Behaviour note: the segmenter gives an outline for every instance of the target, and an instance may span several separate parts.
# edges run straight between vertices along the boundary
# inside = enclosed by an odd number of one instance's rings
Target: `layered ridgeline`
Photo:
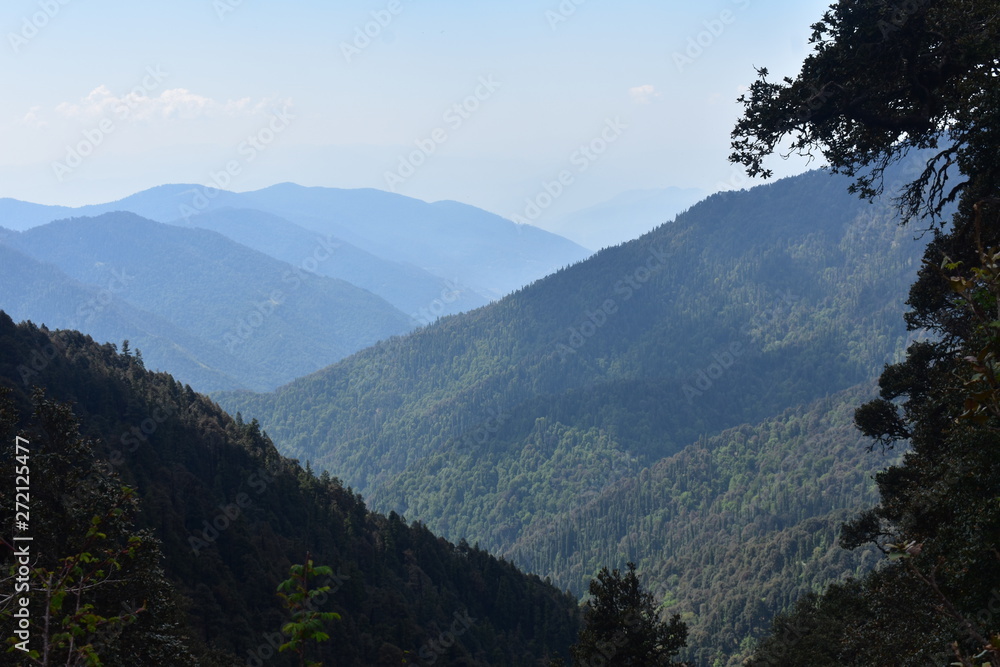
[[[674,221],[635,241],[602,252],[487,307],[443,320],[408,336],[384,342],[269,394],[233,393],[219,395],[223,404],[258,418],[285,451],[335,470],[380,506],[418,516],[450,533],[496,545],[513,543],[531,512],[513,507],[503,522],[488,521],[471,510],[486,493],[506,493],[494,470],[521,452],[540,427],[544,439],[558,438],[562,427],[593,434],[587,447],[568,447],[567,479],[548,485],[552,511],[579,502],[580,484],[598,490],[614,480],[609,468],[638,467],[675,453],[703,434],[759,420],[868,379],[904,344],[906,333],[899,317],[906,288],[918,265],[919,244],[895,225],[888,207],[864,205],[843,192],[844,180],[817,171],[749,191],[715,194]],[[460,485],[441,486],[441,470],[463,469]]]
[[[383,509],[398,511],[456,539],[463,537],[504,553],[566,512],[660,459],[674,455],[703,435],[761,420],[869,379],[906,344],[901,303],[918,265],[921,244],[896,225],[890,205],[866,205],[845,192],[845,180],[814,172],[748,191],[717,194],[638,240],[608,249],[481,310],[446,319],[406,337],[385,342],[270,394],[229,393],[218,398],[224,405],[260,419],[283,450],[336,471]],[[583,544],[563,544],[547,561],[559,584],[579,589],[587,571],[571,572],[564,565]]]
[[[19,231],[45,222],[73,216],[95,216],[114,211],[128,211],[159,222],[199,226],[199,216],[226,209],[247,212],[247,217],[231,213],[241,227],[260,223],[250,211],[270,214],[299,227],[298,234],[306,230],[342,247],[331,266],[343,258],[346,265],[327,274],[370,289],[371,272],[385,266],[384,262],[398,265],[388,271],[415,270],[422,274],[419,282],[443,284],[428,301],[423,291],[404,310],[408,315],[426,308],[436,315],[457,312],[463,304],[440,298],[440,290],[470,290],[484,300],[496,299],[557,269],[587,257],[590,251],[562,237],[528,225],[520,225],[473,206],[448,201],[429,203],[392,193],[370,189],[355,190],[301,186],[286,183],[250,192],[238,193],[190,185],[162,185],[113,202],[70,209],[29,204],[7,199],[0,200],[0,220],[5,227]],[[277,249],[283,244],[278,238],[274,257],[296,263],[307,257],[280,257]],[[395,288],[373,292],[393,302]],[[361,251],[380,260],[375,266],[367,265]],[[220,220],[202,220],[209,227]],[[351,268],[351,261],[360,269],[355,273]],[[230,219],[228,229],[235,230]]]
[[[15,432],[30,444],[33,567],[56,569],[59,560],[85,551],[100,559],[108,554],[125,567],[107,581],[92,572],[81,603],[92,603],[95,626],[81,634],[77,647],[90,643],[106,665],[298,665],[297,656],[277,653],[275,647],[288,639],[280,630],[290,618],[275,594],[278,583],[288,577],[290,564],[304,562],[308,552],[317,565],[329,565],[333,573],[309,584],[330,586],[319,609],[341,614],[327,626],[331,638],[318,656],[327,664],[367,666],[422,664],[543,665],[574,641],[578,620],[575,599],[477,548],[447,543],[419,525],[369,512],[359,496],[326,474],[318,478],[279,454],[257,424],[230,418],[217,405],[168,376],[144,370],[141,358],[75,332],[53,332],[13,322],[0,311],[0,433],[6,440],[0,458],[5,475],[0,494],[4,507],[13,507]],[[31,596],[34,625],[30,647],[41,650],[44,591],[36,581]],[[37,354],[47,361],[34,378],[45,397],[31,398],[18,369]],[[115,511],[121,481],[138,490],[138,515]],[[7,541],[14,532],[12,513],[5,513],[1,531]],[[51,401],[68,402],[75,415],[67,415]],[[101,536],[87,533],[96,512]],[[3,572],[14,562],[10,551],[3,550]],[[91,446],[75,437],[74,417]],[[68,603],[51,609],[71,616]],[[96,618],[119,619],[106,624]]]
[[[224,388],[245,386],[239,378],[246,376],[247,368],[218,342],[206,341],[184,331],[170,322],[123,300],[110,289],[114,283],[102,287],[81,283],[52,265],[38,261],[11,247],[0,243],[0,302],[10,315],[18,320],[27,319],[55,326],[76,324],[78,328],[88,331],[98,340],[130,340],[141,349],[150,351],[148,361],[152,368],[174,368],[177,376],[199,386]],[[38,357],[28,361],[22,370],[26,385],[45,362],[44,358]]]
[[[585,494],[578,504],[547,521],[533,524],[508,551],[511,557],[529,571],[549,573],[554,580],[571,582],[574,590],[584,589],[590,574],[607,562],[636,561],[645,581],[669,614],[680,613],[690,629],[686,658],[699,665],[738,666],[748,657],[756,639],[765,633],[774,614],[826,583],[866,573],[880,556],[872,550],[845,551],[836,543],[841,524],[876,498],[872,472],[892,461],[872,450],[853,424],[853,410],[874,393],[874,385],[867,383],[754,425],[744,425],[707,437],[598,493]],[[524,465],[533,448],[514,467],[530,488],[541,489],[555,470]]]
[[[243,387],[272,388],[384,338],[411,330],[413,319],[370,292],[346,282],[313,273],[250,249],[212,231],[167,225],[122,212],[51,222],[13,236],[2,242],[9,248],[48,266],[4,268],[7,277],[2,288],[3,305],[14,318],[43,322],[53,327],[77,328],[102,340],[129,340],[145,352],[151,368],[174,369],[187,382],[208,389]],[[77,300],[69,297],[53,267],[94,293]],[[144,324],[128,308],[152,315]],[[188,362],[175,364],[179,356]]]
[[[263,392],[323,367],[378,340],[433,322],[440,316],[471,310],[589,255],[589,251],[559,236],[454,202],[429,203],[381,191],[308,188],[286,184],[244,194],[182,185],[159,186],[115,202],[72,209],[0,199],[0,242],[67,275],[55,278],[49,269],[6,270],[0,300],[13,317],[84,331],[103,341],[131,340],[145,352],[150,367],[166,369],[204,391],[245,388]],[[69,301],[60,294],[82,290],[97,293],[100,308],[91,308],[92,297]],[[172,227],[142,223],[121,214],[123,210]],[[42,294],[41,300],[23,297],[28,291]]]
[[[226,208],[207,212],[173,223],[215,231],[241,244],[290,264],[300,270],[346,281],[380,296],[419,324],[428,324],[442,315],[467,311],[486,304],[487,298],[454,281],[435,276],[411,264],[386,260],[335,237],[306,229],[271,213],[249,209]]]

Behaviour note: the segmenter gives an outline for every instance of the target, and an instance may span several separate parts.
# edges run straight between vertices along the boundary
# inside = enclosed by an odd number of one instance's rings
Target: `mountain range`
[[[270,389],[329,364],[376,341],[428,324],[441,316],[471,309],[587,255],[586,250],[548,232],[518,225],[475,208],[451,202],[430,204],[383,192],[305,188],[288,184],[250,193],[234,193],[182,185],[157,187],[112,203],[70,209],[0,199],[0,218],[8,228],[0,237],[6,252],[20,252],[18,271],[8,270],[2,295],[12,316],[86,331],[101,340],[130,340],[143,351],[150,367],[172,370],[182,380],[206,391],[241,388]],[[101,308],[86,306],[97,294]],[[49,265],[44,271],[29,259]],[[66,299],[68,293],[92,295]]]
[[[601,563],[622,566],[630,558],[658,572],[654,585],[667,590],[678,573],[664,565],[662,551],[648,552],[629,517],[636,498],[614,491],[649,477],[655,466],[683,454],[698,441],[744,424],[774,432],[764,421],[793,408],[813,414],[812,402],[870,382],[878,368],[899,355],[909,341],[901,317],[905,295],[919,265],[921,243],[897,226],[889,204],[866,204],[847,194],[845,179],[814,172],[750,190],[715,194],[650,233],[553,274],[485,308],[441,320],[406,337],[383,342],[268,394],[222,393],[216,397],[225,408],[258,418],[281,450],[336,473],[371,499],[373,507],[419,520],[446,537],[468,539],[524,565],[579,594]],[[798,472],[831,465],[838,471],[820,503],[792,495],[787,506],[741,516],[731,534],[747,532],[772,545],[792,539],[789,535],[820,531],[791,551],[805,567],[838,578],[856,570],[833,557],[839,520],[871,494],[860,458],[837,463],[818,445],[824,437],[858,448],[858,437],[840,417],[835,438],[825,416],[814,416]],[[690,589],[689,598],[675,601],[688,615],[696,636],[711,636],[715,652],[706,663],[738,664],[742,645],[793,597],[817,583],[807,579],[746,613],[780,575],[777,567],[731,604],[743,610],[730,620],[725,642],[715,635],[727,625],[707,607],[724,578]],[[618,498],[620,519],[588,522],[586,535],[572,535],[584,508],[601,498]],[[658,543],[675,545],[702,538],[698,522],[674,521],[656,529]],[[672,504],[688,502],[682,489],[640,512],[661,518]],[[746,577],[748,563],[729,560],[719,566]],[[701,484],[714,485],[711,466],[691,473]],[[743,454],[741,477],[755,470]],[[788,441],[761,441],[780,450]]]
[[[157,367],[191,371],[226,411],[189,425],[204,437],[220,428],[260,450],[295,458],[351,494],[363,494],[390,526],[410,521],[468,553],[492,553],[580,597],[600,569],[635,562],[664,611],[680,614],[691,630],[686,660],[701,665],[739,666],[773,618],[806,592],[867,572],[878,559],[869,551],[845,552],[836,545],[840,524],[875,499],[871,471],[892,462],[866,446],[852,424],[852,408],[874,393],[873,378],[883,364],[896,360],[918,332],[906,332],[902,316],[907,288],[919,267],[923,243],[898,226],[888,201],[865,203],[847,193],[847,180],[818,170],[747,191],[716,193],[639,238],[604,249],[495,299],[487,286],[539,262],[545,253],[517,237],[536,232],[489,218],[478,235],[514,253],[470,278],[478,237],[456,225],[468,207],[452,203],[422,204],[391,196],[363,211],[371,193],[278,186],[254,193],[216,193],[203,207],[182,209],[196,192],[171,186],[143,193],[130,203],[138,212],[74,211],[89,214],[8,232],[2,239],[3,304],[66,315],[130,341],[130,348],[66,354],[40,340],[8,358],[5,382],[20,392],[40,382],[55,392],[73,380],[64,373],[78,356],[99,356],[127,382],[140,378],[159,344]],[[490,297],[492,302],[458,314],[436,313],[418,329],[398,306],[431,293],[450,270],[458,279],[445,286],[456,309]],[[559,621],[559,643],[532,645],[533,656],[561,653],[574,623]],[[238,473],[215,485],[216,497],[230,497],[241,489]],[[447,247],[433,251],[414,229],[432,229]],[[513,609],[509,594],[490,591],[498,609]],[[192,392],[171,379],[157,392],[172,391]],[[413,215],[413,229],[390,233]],[[94,405],[88,419],[110,420]],[[188,597],[211,607],[204,591]],[[25,324],[32,336],[54,335]],[[531,625],[555,623],[542,614]],[[226,349],[234,330],[240,345]],[[434,261],[410,262],[422,252]],[[265,523],[284,521],[277,510]]]

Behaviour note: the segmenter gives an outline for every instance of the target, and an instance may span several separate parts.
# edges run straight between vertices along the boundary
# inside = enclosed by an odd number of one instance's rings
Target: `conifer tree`
[[[667,623],[661,620],[657,611],[654,595],[642,589],[635,571],[635,563],[629,562],[624,576],[617,568],[609,572],[605,566],[589,586],[591,598],[587,603],[584,614],[585,625],[572,652],[575,666],[610,665],[654,667],[679,664],[670,660],[686,645],[687,627],[675,613]]]

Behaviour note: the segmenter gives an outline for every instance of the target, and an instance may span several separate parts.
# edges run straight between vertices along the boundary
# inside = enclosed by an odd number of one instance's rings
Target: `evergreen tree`
[[[317,599],[330,591],[330,586],[310,587],[310,581],[320,576],[330,577],[334,574],[329,566],[314,566],[312,558],[307,552],[305,565],[294,564],[290,569],[290,578],[278,586],[279,595],[284,605],[291,613],[291,621],[282,628],[284,635],[290,639],[279,647],[279,651],[289,650],[297,654],[301,667],[321,667],[321,662],[306,661],[307,642],[314,642],[318,643],[327,641],[331,638],[324,630],[325,623],[335,620],[340,620],[341,616],[334,612],[322,612],[317,609]]]
[[[877,475],[881,503],[845,526],[841,541],[847,548],[874,542],[894,561],[849,590],[838,588],[836,606],[856,611],[839,617],[822,611],[834,607],[830,592],[817,604],[802,605],[791,622],[806,626],[821,618],[827,645],[821,652],[844,664],[958,664],[967,667],[998,663],[1000,642],[997,598],[1000,582],[1000,462],[995,454],[1000,423],[1000,318],[997,314],[1000,301],[1000,132],[1000,3],[995,0],[890,3],[865,0],[835,4],[813,28],[814,49],[796,79],[772,84],[765,69],[743,100],[747,111],[734,132],[733,160],[744,164],[751,174],[770,175],[762,161],[790,134],[793,150],[805,154],[820,151],[834,169],[856,176],[854,191],[871,198],[883,190],[885,169],[914,150],[925,150],[918,175],[902,188],[898,201],[904,221],[919,218],[939,222],[948,203],[959,204],[950,225],[933,225],[923,268],[910,292],[908,325],[932,333],[930,341],[911,345],[905,361],[885,368],[880,380],[880,398],[859,408],[854,419],[863,432],[887,448],[904,441],[911,447],[902,463]],[[754,664],[813,664],[803,641],[769,638]]]
[[[687,627],[676,614],[667,622],[660,620],[653,594],[641,589],[634,563],[628,562],[628,570],[624,575],[617,569],[610,571],[605,567],[590,584],[589,590],[591,597],[585,608],[585,625],[572,652],[575,666],[612,665],[652,667],[674,665],[671,658],[686,645]]]

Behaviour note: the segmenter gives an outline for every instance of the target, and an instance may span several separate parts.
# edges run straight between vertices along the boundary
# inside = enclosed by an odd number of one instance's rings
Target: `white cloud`
[[[656,91],[654,85],[647,84],[631,88],[628,91],[634,102],[638,104],[649,104],[655,99],[661,98],[662,94]]]
[[[158,94],[139,87],[122,96],[113,94],[107,86],[101,85],[77,102],[63,102],[54,108],[56,115],[65,119],[91,122],[103,117],[113,117],[121,120],[174,121],[201,118],[224,118],[242,116],[265,115],[273,108],[291,105],[291,101],[271,98],[254,101],[249,97],[221,102],[183,88],[175,88],[164,90]],[[23,120],[29,123],[29,115],[34,122],[46,122],[40,118],[36,106]]]
[[[41,106],[35,106],[30,108],[28,112],[22,117],[21,122],[23,124],[34,129],[41,129],[47,127],[48,123],[44,121],[39,114],[41,110]]]

